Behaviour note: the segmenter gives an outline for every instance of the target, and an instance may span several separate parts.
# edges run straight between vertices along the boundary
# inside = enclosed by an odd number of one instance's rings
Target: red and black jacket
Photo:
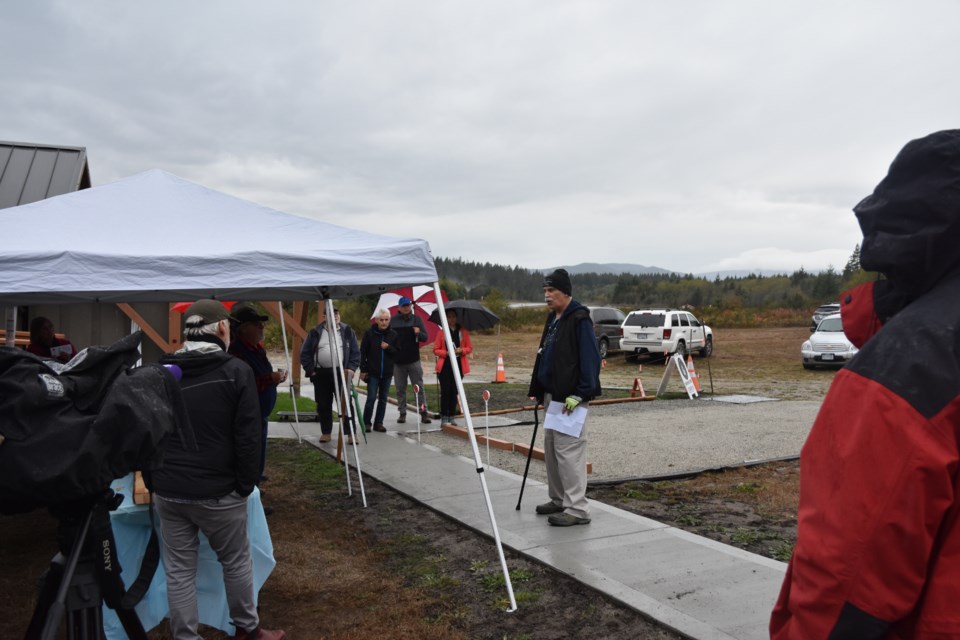
[[[885,273],[887,279],[859,287],[840,297],[844,331],[861,350],[835,378],[801,453],[801,481],[797,542],[770,625],[772,639],[960,639],[960,379],[960,207],[960,131],[938,133],[906,146],[877,190],[855,208],[865,236],[860,261],[865,269]]]

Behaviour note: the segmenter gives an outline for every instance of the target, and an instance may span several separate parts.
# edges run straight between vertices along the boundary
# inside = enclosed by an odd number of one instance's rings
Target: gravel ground
[[[713,400],[661,400],[592,406],[587,421],[588,441],[588,460],[593,466],[590,482],[674,474],[722,466],[734,466],[749,461],[798,455],[820,406],[820,401],[769,401],[740,404]],[[532,411],[489,418],[491,437],[529,445],[533,425],[497,426],[520,421],[533,421]],[[421,433],[422,442],[473,459],[473,449],[466,440],[434,430]],[[526,461],[524,455],[489,448],[489,465],[522,475]],[[531,461],[530,477],[546,482],[545,466],[541,460]],[[485,417],[482,412],[473,417],[474,430],[479,435],[485,434]],[[487,463],[487,446],[478,445],[482,463]],[[536,446],[543,447],[542,423],[537,433]],[[466,421],[459,419],[458,423],[463,427]]]

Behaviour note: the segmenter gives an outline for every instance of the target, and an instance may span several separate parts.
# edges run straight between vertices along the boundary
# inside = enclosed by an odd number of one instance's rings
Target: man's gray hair
[[[375,319],[380,317],[382,315],[386,315],[388,318],[391,317],[390,311],[385,308],[379,308],[376,312],[374,317]]]
[[[204,335],[212,335],[216,336],[218,333],[218,327],[221,321],[215,321],[217,322],[209,323],[204,325],[191,327],[191,326],[186,327],[184,331],[184,337],[187,341],[194,337],[200,337]]]

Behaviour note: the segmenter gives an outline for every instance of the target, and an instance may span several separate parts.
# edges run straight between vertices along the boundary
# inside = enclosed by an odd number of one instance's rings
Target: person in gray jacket
[[[226,352],[230,339],[230,314],[220,302],[204,298],[191,305],[185,312],[184,345],[178,352],[163,357],[160,363],[179,366],[182,371],[181,391],[196,439],[197,450],[185,447],[177,437],[168,439],[162,468],[152,471],[154,506],[160,521],[172,636],[176,640],[196,640],[199,620],[196,586],[199,533],[204,533],[222,566],[226,597],[237,638],[264,640],[283,640],[285,632],[261,629],[255,600],[252,559],[247,531],[247,499],[259,479],[261,450],[261,417],[253,371],[248,365]]]
[[[330,442],[333,424],[332,415],[333,400],[336,395],[336,387],[340,382],[339,366],[335,359],[333,348],[326,330],[326,312],[325,305],[320,306],[317,326],[310,330],[300,352],[301,364],[307,376],[314,385],[318,416],[321,427],[320,442]],[[338,329],[335,335],[336,347],[342,357],[342,363],[347,382],[352,385],[353,378],[360,365],[360,348],[354,331],[349,325],[341,323],[339,311],[334,308],[334,322]],[[347,443],[352,445],[352,435],[348,424],[344,421],[344,431]]]

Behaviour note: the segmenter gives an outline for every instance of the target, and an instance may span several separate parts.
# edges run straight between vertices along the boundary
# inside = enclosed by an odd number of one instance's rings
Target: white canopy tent
[[[403,239],[371,234],[281,212],[204,187],[157,169],[115,182],[0,211],[0,223],[5,239],[0,250],[0,307],[28,304],[174,302],[205,297],[227,300],[331,300],[383,292],[398,287],[432,283],[437,290],[438,277],[428,243],[420,239]],[[513,611],[516,605],[484,476],[479,475]],[[456,376],[463,407],[467,407],[461,380]],[[453,348],[447,326],[447,342]],[[22,230],[15,237],[10,230]]]
[[[407,285],[437,282],[437,274],[427,241],[419,239],[402,239],[372,234],[281,212],[213,190],[157,169],[115,182],[0,211],[0,225],[6,239],[0,250],[0,304],[99,302],[181,301],[203,297],[230,299],[295,300],[342,299]]]

